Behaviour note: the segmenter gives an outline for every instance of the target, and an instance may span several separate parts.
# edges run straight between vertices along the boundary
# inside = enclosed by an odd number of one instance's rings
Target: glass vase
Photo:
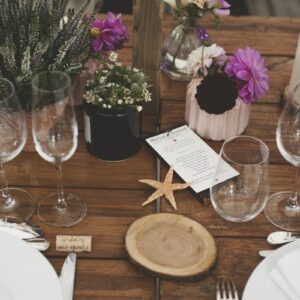
[[[190,53],[197,48],[203,45],[203,41],[199,37],[199,36],[195,27],[186,30],[186,27],[182,24],[175,27],[163,42],[162,51],[162,57],[161,70],[167,75],[171,78],[175,80],[188,81],[192,79],[192,74],[187,68],[187,61]]]

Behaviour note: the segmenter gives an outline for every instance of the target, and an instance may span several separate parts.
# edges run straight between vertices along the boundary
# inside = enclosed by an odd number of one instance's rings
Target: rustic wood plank
[[[253,103],[251,107],[250,120],[248,126],[243,134],[254,136],[263,140],[268,146],[270,150],[270,163],[282,164],[286,163],[278,151],[275,139],[276,130],[277,124],[281,110],[280,105],[271,104]],[[185,103],[177,101],[162,101],[162,114],[161,126],[163,130],[185,123],[184,116]],[[214,148],[218,153],[221,146],[221,142],[214,142],[206,140],[210,146]]]
[[[285,88],[289,83],[290,78],[292,70],[294,59],[290,57],[285,57],[274,56],[270,57],[264,57],[266,66],[268,70],[270,88],[266,96],[259,102],[264,103],[278,103]],[[186,87],[188,82],[179,81],[175,81],[162,74],[161,77],[161,100],[180,101],[185,101],[186,91]]]
[[[255,268],[262,260],[258,255],[258,250],[270,248],[264,239],[229,239],[217,238],[218,252],[218,262],[210,275],[205,277],[201,280],[194,282],[175,282],[164,280],[161,281],[161,300],[214,300],[216,292],[216,278],[221,276],[233,279],[237,286],[240,299],[246,283],[250,275]]]
[[[191,218],[199,222],[203,225],[215,236],[221,237],[223,236],[247,238],[252,237],[263,237],[276,228],[272,224],[268,222],[263,213],[250,222],[242,223],[235,223],[229,222],[221,218],[214,210],[210,203],[204,204],[198,200],[190,190],[185,190],[183,191],[176,191],[175,196],[177,204],[178,210],[174,211],[166,201],[162,199],[161,210],[163,212],[170,212],[182,214]],[[276,192],[291,190],[295,174],[295,167],[288,165],[269,165],[269,177],[270,195]],[[163,174],[166,174],[167,169],[164,165]]]
[[[145,188],[138,182],[138,179],[145,178],[155,178],[155,161],[151,152],[144,145],[136,155],[124,162],[114,163],[103,162],[88,154],[85,148],[83,136],[81,132],[79,143],[79,147],[71,159],[63,163],[63,181],[65,187],[90,188],[137,189],[141,189]],[[45,161],[36,153],[22,152],[19,156],[5,165],[8,181],[10,185],[47,187],[56,186],[56,176],[55,169],[53,165]]]
[[[87,205],[87,213],[84,219],[75,226],[68,228],[57,228],[49,226],[41,222],[36,214],[33,217],[32,221],[40,226],[44,230],[45,236],[50,242],[50,246],[45,255],[50,256],[64,257],[66,253],[56,251],[55,246],[55,239],[57,234],[64,235],[92,235],[92,251],[89,253],[80,253],[78,257],[103,258],[113,258],[115,259],[126,258],[124,239],[125,234],[129,226],[138,218],[155,212],[155,208],[151,206],[141,207],[141,205],[148,195],[148,190],[138,190],[88,189],[70,188],[65,190],[67,190],[76,194],[86,201]],[[53,188],[26,188],[35,198],[37,203],[46,196],[57,191]]]
[[[160,95],[160,81],[159,77],[160,71],[159,65],[160,63],[161,36],[162,20],[162,1],[158,0],[134,0],[133,3],[133,65],[144,70],[144,71],[152,80],[152,102],[146,107],[146,111],[150,111],[158,114]]]
[[[154,279],[143,274],[128,262],[124,260],[104,260],[84,259],[78,258],[77,263],[75,281],[74,300],[88,300],[92,299],[111,300],[153,300],[155,293],[155,281]],[[57,272],[59,273],[64,259],[55,259],[51,258],[50,261],[54,266]]]
[[[244,47],[249,46],[254,47],[264,55],[285,56],[294,57],[296,47],[299,35],[300,18],[276,17],[269,17],[247,16],[240,17],[228,16],[222,18],[222,25],[220,29],[216,29],[211,16],[207,15],[200,19],[199,24],[206,28],[213,41],[223,47],[227,53],[231,53],[240,47]],[[167,16],[164,20],[163,33],[163,38],[167,35],[174,24],[174,22],[171,17]]]
[[[222,18],[222,25],[220,29],[215,28],[212,18],[209,16],[205,16],[200,19],[199,24],[206,28],[213,40],[225,49],[227,53],[231,53],[239,47],[251,46],[256,48],[265,55],[283,56],[294,57],[295,51],[297,44],[299,33],[300,19],[296,17],[278,17],[244,16],[240,17],[232,16],[227,16]],[[127,15],[123,15],[122,20],[128,27],[130,39],[125,45],[125,48],[129,48],[133,46],[132,20],[132,16]],[[163,20],[162,37],[165,38],[175,24],[172,17],[165,15]],[[146,41],[148,35],[144,35]]]

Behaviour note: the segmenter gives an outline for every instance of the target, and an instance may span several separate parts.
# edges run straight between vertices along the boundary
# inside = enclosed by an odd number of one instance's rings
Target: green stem
[[[178,55],[181,48],[185,39],[186,34],[182,28],[183,33],[180,41],[180,42],[174,55],[173,58],[172,65],[174,69],[175,67],[175,62],[177,55]]]

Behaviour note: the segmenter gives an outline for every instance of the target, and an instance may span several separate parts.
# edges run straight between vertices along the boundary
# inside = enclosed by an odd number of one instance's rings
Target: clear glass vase
[[[177,80],[188,81],[192,79],[192,74],[187,68],[187,60],[191,52],[203,44],[203,40],[200,39],[195,27],[193,27],[188,30],[185,29],[187,28],[182,24],[175,27],[166,38],[163,43],[162,50],[162,57],[161,70],[172,79]]]

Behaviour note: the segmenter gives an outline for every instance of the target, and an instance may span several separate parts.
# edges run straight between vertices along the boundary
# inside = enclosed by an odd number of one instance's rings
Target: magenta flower
[[[95,52],[98,52],[102,50],[106,51],[111,50],[116,50],[122,47],[124,42],[128,40],[128,34],[126,26],[122,23],[121,18],[121,14],[115,15],[109,11],[106,20],[96,19],[94,23],[92,24],[91,29],[91,34],[96,38],[92,41],[92,45]]]
[[[259,53],[259,52],[251,48],[247,47],[246,49],[238,49],[234,54],[234,56],[230,57],[228,62],[225,68],[225,72],[229,77],[237,79],[238,83],[239,95],[245,103],[250,103],[261,98],[266,95],[269,88],[267,70],[264,65],[264,60]]]
[[[208,4],[209,9],[210,8],[213,8],[214,13],[220,16],[225,16],[230,14],[230,9],[231,5],[227,2],[224,0],[210,0]]]

